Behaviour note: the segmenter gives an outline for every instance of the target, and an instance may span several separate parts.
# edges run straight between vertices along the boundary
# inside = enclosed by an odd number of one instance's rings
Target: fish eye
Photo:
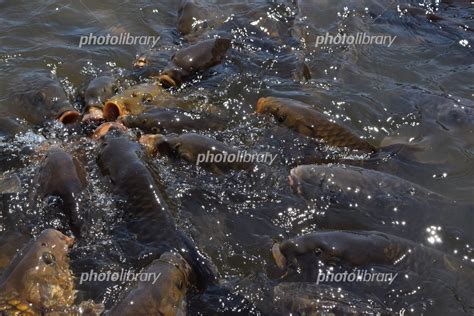
[[[153,97],[149,94],[145,94],[142,99],[144,103],[145,102],[147,103],[152,101],[153,99]]]
[[[42,258],[43,262],[49,265],[55,262],[55,258],[53,254],[49,252],[45,252],[44,254],[43,252]]]
[[[155,126],[156,127],[152,127],[151,130],[153,133],[159,133],[160,132],[160,128]]]
[[[278,113],[275,115],[277,121],[280,123],[284,122],[285,118],[281,115]]]
[[[47,247],[47,243],[42,243],[41,246],[43,247]]]
[[[285,119],[284,115],[281,112],[279,107],[277,107],[273,109],[274,116],[278,122],[282,123]],[[272,109],[269,106],[268,110]]]
[[[40,92],[36,93],[35,97],[35,101],[37,102],[41,102],[45,100],[46,98],[46,96],[44,92],[42,91],[38,91]]]

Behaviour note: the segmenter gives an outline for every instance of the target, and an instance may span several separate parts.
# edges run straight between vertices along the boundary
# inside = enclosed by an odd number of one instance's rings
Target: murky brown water
[[[59,82],[78,111],[84,108],[79,93],[102,72],[110,72],[121,79],[121,88],[153,79],[179,48],[216,36],[226,36],[232,39],[232,47],[224,62],[172,92],[195,110],[215,112],[228,122],[224,130],[207,131],[202,133],[242,149],[278,154],[274,164],[252,172],[235,171],[219,176],[181,160],[154,158],[153,162],[178,225],[217,268],[221,286],[189,299],[189,314],[236,313],[243,305],[238,297],[226,302],[226,295],[242,296],[255,306],[241,313],[275,314],[269,292],[281,279],[270,252],[273,241],[313,231],[338,228],[319,215],[318,205],[306,201],[292,191],[287,180],[288,172],[310,152],[317,156],[316,142],[286,128],[268,116],[254,114],[259,97],[270,96],[291,98],[310,104],[377,146],[404,144],[409,147],[407,159],[393,159],[364,166],[398,176],[439,194],[461,206],[446,210],[460,226],[429,229],[432,222],[418,222],[419,213],[440,207],[427,202],[406,218],[394,213],[390,220],[402,222],[407,234],[392,228],[389,233],[402,236],[422,235],[420,242],[473,264],[474,142],[473,5],[467,1],[218,1],[199,1],[208,11],[206,18],[195,22],[196,30],[184,37],[176,30],[179,1],[42,1],[0,1],[0,112],[3,117],[17,117],[13,95],[32,89],[37,76],[49,76]],[[60,219],[46,217],[39,206],[29,202],[41,156],[40,145],[47,141],[60,144],[80,156],[85,163],[88,184],[81,210],[82,234],[71,255],[75,277],[88,270],[104,271],[130,268],[147,261],[149,249],[121,227],[124,203],[116,200],[107,179],[102,176],[96,162],[98,144],[80,132],[68,130],[60,123],[32,126],[19,119],[21,133],[12,136],[11,128],[5,125],[1,127],[0,169],[3,174],[16,174],[21,181],[21,192],[1,195],[0,214],[0,262],[6,261],[30,237],[49,227],[61,228]],[[473,307],[456,303],[453,292],[427,277],[396,282],[390,287],[379,285],[328,284],[335,288],[341,287],[396,314],[430,315],[473,314]],[[317,34],[361,33],[397,36],[392,45],[317,45]],[[161,37],[155,49],[138,45],[79,45],[80,37],[91,33],[98,35],[129,33],[133,35]],[[127,285],[119,282],[90,282],[78,286],[79,297],[102,302],[109,308],[114,305]],[[146,54],[153,63],[143,71],[133,69],[133,62],[139,54]],[[448,230],[469,232],[455,236],[446,234]],[[364,197],[372,192],[361,184]],[[11,238],[18,231],[23,238]],[[431,21],[424,12],[432,12]]]

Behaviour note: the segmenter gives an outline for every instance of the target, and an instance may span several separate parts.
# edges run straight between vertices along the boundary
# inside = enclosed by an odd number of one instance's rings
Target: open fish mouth
[[[106,135],[111,129],[114,129],[123,132],[127,131],[127,128],[122,124],[118,122],[108,122],[101,124],[95,131],[92,136],[93,139],[99,139]]]
[[[119,117],[124,115],[127,113],[126,108],[124,103],[117,100],[108,100],[105,104],[103,110],[103,116],[106,121],[114,121]]]
[[[267,98],[263,97],[262,97],[258,99],[256,107],[256,112],[259,113],[265,113],[266,111],[265,107],[267,102]]]
[[[159,76],[159,80],[160,82],[165,88],[176,87],[177,85],[176,81],[170,76],[166,74],[162,74],[164,75]]]
[[[63,112],[58,118],[59,121],[66,125],[75,123],[79,121],[81,116],[79,112],[74,110],[70,110]]]
[[[285,269],[287,264],[287,261],[280,249],[280,244],[278,243],[274,243],[272,247],[272,255],[275,261],[275,262],[280,269]]]

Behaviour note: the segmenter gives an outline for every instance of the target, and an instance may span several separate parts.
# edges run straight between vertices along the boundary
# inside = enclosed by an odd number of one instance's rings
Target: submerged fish
[[[339,147],[345,147],[356,150],[360,150],[366,152],[372,152],[376,149],[364,140],[358,137],[346,128],[336,123],[332,122],[324,115],[306,104],[295,100],[284,98],[267,97],[265,98],[259,98],[255,112],[263,114],[269,113],[273,115],[277,121],[292,129],[293,129],[304,135],[322,140],[329,145]]]
[[[384,271],[396,271],[389,275],[391,285],[395,280],[402,284],[406,281],[410,291],[412,287],[410,280],[416,276],[420,281],[448,288],[452,295],[445,295],[453,303],[461,306],[451,306],[450,310],[468,314],[473,311],[474,302],[471,294],[474,287],[474,268],[471,263],[457,258],[433,248],[425,246],[397,236],[375,231],[320,231],[285,240],[274,245],[272,250],[273,256],[278,266],[283,269],[290,269],[291,271],[306,270],[305,259],[309,265],[309,269],[313,268],[318,277],[321,272],[316,264],[318,260],[336,267],[345,267],[344,272],[353,267],[370,269],[374,267],[382,267]],[[447,308],[443,305],[436,308]],[[401,274],[408,277],[397,276]],[[441,301],[438,305],[445,302]]]
[[[422,241],[427,227],[434,225],[443,227],[443,233],[453,238],[458,237],[462,239],[472,240],[472,232],[465,223],[473,222],[473,207],[459,202],[453,201],[445,197],[399,177],[378,171],[353,166],[337,165],[303,165],[292,169],[289,176],[290,186],[303,198],[316,204],[325,209],[327,216],[335,218],[326,225],[334,225],[346,221],[348,226],[331,228],[375,229],[387,231],[393,234],[401,234],[411,237],[416,240]]]
[[[339,287],[335,287],[327,285],[304,282],[283,282],[274,287],[273,292],[273,299],[277,312],[282,315],[339,315],[389,315],[389,311],[383,308],[378,304],[374,303],[372,298],[359,297],[353,293],[343,290]]]

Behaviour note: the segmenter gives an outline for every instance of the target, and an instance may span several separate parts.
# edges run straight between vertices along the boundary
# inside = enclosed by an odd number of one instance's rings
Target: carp
[[[117,80],[113,76],[109,75],[104,75],[96,78],[91,81],[88,85],[84,92],[84,99],[85,107],[82,121],[94,120],[98,120],[103,119],[103,113],[102,113],[105,101],[111,98],[118,90],[117,84]]]
[[[178,10],[177,30],[182,34],[186,35],[192,32],[195,28],[194,26],[198,20],[201,20],[206,18],[210,12],[203,7],[198,5],[195,0],[184,0],[181,4]]]
[[[397,282],[397,287],[406,282],[409,290],[413,289],[411,282],[400,275],[411,276],[408,278],[416,278],[426,286],[434,284],[434,288],[442,287],[443,300],[433,305],[435,309],[439,308],[457,312],[461,314],[472,312],[473,306],[472,292],[474,281],[474,268],[471,262],[450,255],[431,247],[425,246],[400,237],[376,231],[319,231],[288,239],[273,245],[272,252],[276,263],[280,268],[295,271],[318,270],[316,273],[319,280],[318,260],[347,272],[354,268],[376,269],[380,268],[383,271],[397,271],[390,274],[390,288],[395,288],[393,282]],[[453,305],[444,305],[447,300]],[[447,290],[452,295],[446,294]],[[313,266],[308,267],[307,263]]]
[[[158,108],[136,115],[130,115],[123,118],[122,122],[126,127],[133,128],[138,128],[144,132],[156,134],[161,133],[181,133],[189,131],[198,130],[223,129],[225,125],[224,122],[215,116],[203,113],[185,111],[175,108]]]
[[[316,284],[305,282],[283,282],[274,287],[273,292],[273,297],[276,309],[280,315],[309,315],[313,316],[322,315],[385,315],[390,313],[386,310],[379,305],[374,303],[372,298],[359,297],[348,291],[322,284]]]
[[[188,288],[192,285],[193,277],[193,272],[191,267],[182,256],[176,253],[169,252],[164,252],[159,259],[154,261],[142,272],[154,277],[147,281],[141,281],[127,294],[125,298],[112,309],[108,314],[112,316],[135,316],[161,315],[165,316],[186,315],[186,307],[185,298]]]
[[[333,211],[339,212],[340,220],[349,222],[353,229],[373,229],[387,231],[393,234],[409,234],[410,238],[421,241],[427,228],[431,226],[441,226],[446,237],[457,239],[453,236],[471,239],[472,233],[465,223],[473,220],[472,206],[453,200],[396,176],[378,171],[347,165],[302,165],[290,170],[289,182],[294,191],[303,198],[324,208],[329,217]],[[333,228],[351,228],[346,226]]]
[[[10,107],[11,112],[19,117],[24,119],[31,124],[36,125],[41,125],[50,120],[58,120],[64,124],[69,124],[76,123],[80,118],[80,114],[71,104],[64,90],[57,81],[46,77],[40,77],[27,80],[22,84],[27,85],[24,90],[16,92],[13,96],[12,108]]]
[[[210,170],[214,173],[220,175],[232,169],[241,170],[250,170],[253,166],[251,162],[238,161],[239,154],[238,150],[214,139],[209,137],[193,133],[189,133],[179,135],[175,134],[163,135],[159,134],[155,135],[142,135],[140,141],[146,148],[150,154],[157,154],[181,158],[193,164],[201,165],[205,168]],[[222,161],[216,162],[202,161],[205,155],[211,156],[218,155],[223,157],[231,155],[235,158],[233,162],[227,161],[222,157]]]
[[[292,99],[271,97],[265,97],[258,100],[256,108],[256,112],[262,114],[272,114],[276,120],[289,128],[293,129],[302,134],[309,137],[320,139],[329,145],[339,147],[346,147],[350,149],[357,150],[370,153],[375,151],[374,147],[364,140],[358,137],[346,128],[332,121],[324,115],[306,104]]]
[[[224,59],[228,50],[231,46],[231,40],[223,38],[206,40],[182,49],[173,55],[169,64],[163,71],[159,78],[161,84],[165,87],[176,87],[196,74],[208,70],[208,69],[221,63]]]
[[[7,315],[52,315],[56,313],[60,315],[81,315],[82,312],[88,315],[99,315],[104,308],[99,304],[95,304],[91,301],[82,302],[78,307],[74,305],[76,294],[74,287],[74,277],[69,265],[68,251],[74,242],[73,238],[69,237],[54,229],[47,229],[23,248],[12,261],[0,279],[0,313]]]
[[[146,109],[156,107],[158,101],[162,103],[171,102],[174,98],[165,92],[163,88],[156,84],[150,84],[141,84],[130,87],[121,93],[107,100],[103,108],[103,116],[106,121],[113,121],[122,116],[129,114],[136,115],[145,111]]]
[[[162,185],[159,180],[160,176],[158,171],[147,158],[146,154],[143,150],[141,145],[129,139],[116,130],[117,133],[109,133],[102,137],[99,153],[97,160],[100,169],[103,175],[109,178],[116,196],[126,201],[127,209],[125,216],[127,220],[126,229],[137,235],[137,239],[152,249],[154,254],[150,256],[151,259],[156,258],[166,252],[171,251],[178,251],[193,268],[197,276],[199,285],[213,283],[215,279],[214,274],[206,260],[196,249],[192,241],[182,232],[178,228],[171,213],[169,205],[171,202],[164,192]]]
[[[84,167],[80,161],[69,153],[58,147],[53,147],[46,152],[34,180],[34,187],[30,194],[33,202],[46,203],[48,211],[50,208],[55,212],[60,212],[66,216],[70,228],[74,234],[80,235],[80,225],[79,221],[81,208],[80,203],[80,196],[87,186],[87,176]]]

